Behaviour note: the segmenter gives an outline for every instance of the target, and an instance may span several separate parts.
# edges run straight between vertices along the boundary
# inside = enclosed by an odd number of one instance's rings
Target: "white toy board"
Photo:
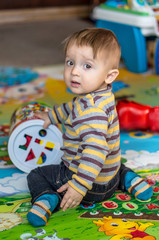
[[[50,125],[47,129],[43,129],[43,125],[44,121],[39,119],[34,119],[34,112],[39,111],[49,111],[50,109],[44,105],[34,102],[19,108],[15,111],[12,117],[10,135],[8,145],[8,151],[10,158],[16,167],[25,172],[28,173],[33,169],[37,167],[52,164],[59,164],[61,161],[62,152],[60,149],[63,143],[61,131],[54,125]]]

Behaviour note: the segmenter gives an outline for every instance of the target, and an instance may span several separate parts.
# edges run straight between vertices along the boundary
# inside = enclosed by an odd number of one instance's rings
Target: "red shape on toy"
[[[119,102],[118,100],[117,106],[116,106],[119,118],[120,127],[121,129],[130,130],[139,130],[137,129],[144,130],[159,131],[159,106],[152,107],[148,105],[144,105],[133,101],[125,100],[120,100]]]
[[[120,126],[121,129],[129,130],[138,129],[145,130],[149,128],[149,112],[151,108],[152,107],[148,105],[144,105],[134,102],[135,101],[122,100],[117,102],[117,110],[119,118]]]
[[[30,149],[30,151],[25,161],[29,161],[35,159],[35,157],[34,153],[32,149]]]
[[[151,108],[149,114],[149,120],[150,130],[153,131],[159,131],[159,106],[154,106],[156,107]]]
[[[32,137],[26,134],[25,133],[24,138],[26,138],[26,143],[23,145],[19,145],[19,149],[20,148],[24,150],[28,150],[27,149],[32,139]]]

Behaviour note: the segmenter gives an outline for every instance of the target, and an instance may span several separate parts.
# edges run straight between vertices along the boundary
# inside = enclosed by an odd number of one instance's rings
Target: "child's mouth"
[[[76,88],[80,86],[80,83],[75,81],[71,81],[71,86]]]
[[[136,227],[133,227],[131,228],[128,229],[135,230],[136,230]]]

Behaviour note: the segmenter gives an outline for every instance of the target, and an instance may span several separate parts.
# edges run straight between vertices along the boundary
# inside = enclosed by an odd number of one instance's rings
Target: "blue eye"
[[[73,64],[74,63],[70,60],[66,61],[66,63],[68,66],[72,66]]]
[[[84,68],[89,69],[91,68],[91,65],[90,64],[86,64],[85,63]]]

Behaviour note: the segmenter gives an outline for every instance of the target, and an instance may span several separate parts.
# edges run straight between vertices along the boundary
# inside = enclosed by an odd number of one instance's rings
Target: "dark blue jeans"
[[[74,172],[70,171],[62,162],[60,165],[51,165],[40,167],[37,168],[31,171],[27,177],[29,187],[32,198],[32,203],[34,203],[36,199],[40,196],[44,194],[57,194],[59,198],[59,206],[63,196],[64,196],[65,192],[59,194],[57,191],[58,187],[59,188],[64,184],[68,182],[68,180],[71,180],[74,173]],[[93,184],[93,186],[91,190],[87,192],[86,196],[83,198],[82,203],[85,204],[91,204],[103,201],[110,198],[114,193],[117,189],[121,189],[123,191],[125,190],[124,185],[124,181],[125,175],[128,171],[132,171],[130,169],[126,167],[122,164],[120,169],[116,175],[109,183],[105,185]]]

